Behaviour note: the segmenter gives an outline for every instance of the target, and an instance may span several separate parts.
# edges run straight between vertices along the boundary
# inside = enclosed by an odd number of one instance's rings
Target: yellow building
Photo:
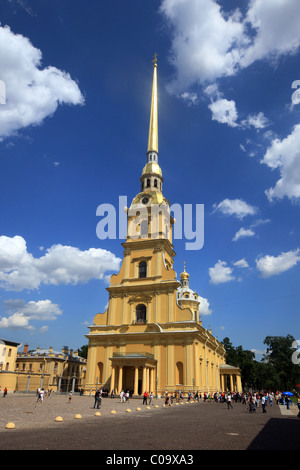
[[[10,392],[15,391],[16,381],[15,367],[18,349],[21,343],[17,343],[1,339],[0,342],[0,386],[2,391],[6,388]]]
[[[35,391],[39,388],[43,388],[54,392],[61,391],[65,392],[70,390],[77,392],[82,388],[85,377],[86,367],[86,359],[79,356],[77,351],[70,350],[65,345],[61,351],[56,351],[51,347],[48,349],[42,349],[38,348],[32,351],[28,351],[28,345],[26,344],[23,351],[18,353],[15,366],[15,372],[16,378],[15,391],[24,391],[26,392]]]
[[[189,289],[189,276],[185,269],[181,275],[181,284],[176,278],[176,274],[173,268],[175,254],[172,243],[172,237],[174,221],[170,215],[169,202],[163,195],[162,189],[163,181],[162,171],[158,163],[157,62],[155,57],[154,62],[152,95],[147,158],[147,162],[142,171],[140,191],[134,198],[131,205],[127,210],[127,238],[123,244],[124,256],[120,272],[112,276],[108,287],[109,297],[108,309],[103,313],[96,315],[88,336],[88,358],[85,391],[95,389],[99,383],[105,389],[114,390],[116,394],[125,389],[132,391],[135,397],[146,391],[162,396],[166,390],[170,393],[180,390],[184,393],[194,390],[209,392],[228,389],[227,376],[231,377],[232,389],[241,390],[240,373],[238,369],[233,370],[226,368],[224,346],[203,327],[199,317],[199,296]]]

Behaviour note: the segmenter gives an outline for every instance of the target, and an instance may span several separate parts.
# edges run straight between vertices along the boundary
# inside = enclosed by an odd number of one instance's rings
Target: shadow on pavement
[[[265,425],[262,430],[251,443],[246,450],[300,450],[300,419],[296,418],[271,418]]]

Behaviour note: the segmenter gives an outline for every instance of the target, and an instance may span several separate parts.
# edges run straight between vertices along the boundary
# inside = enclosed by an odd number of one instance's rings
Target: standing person
[[[43,401],[45,393],[44,389],[43,387],[40,391],[40,396],[39,394],[40,398],[41,403],[43,403]]]
[[[153,398],[153,392],[151,392],[150,395],[149,406],[150,404],[154,405]]]
[[[120,403],[124,402],[123,401],[123,394],[124,394],[123,390],[121,390],[120,395]]]
[[[95,408],[97,404],[97,410],[98,408],[99,410],[101,403],[101,397],[100,390],[96,390],[95,394],[94,396],[95,400],[93,408]]]
[[[71,403],[72,395],[72,391],[70,391],[69,394],[69,403]]]
[[[4,390],[3,397],[6,397],[7,393],[7,389],[5,386]]]
[[[148,395],[147,391],[145,391],[143,397],[143,404],[146,404],[147,406],[147,401]]]
[[[231,393],[228,393],[227,400],[227,405],[228,409],[230,408],[234,408],[233,407],[231,403],[232,397],[231,398]]]
[[[265,408],[266,404],[266,400],[264,394],[261,399],[261,401],[263,413],[266,413],[266,409]]]
[[[111,393],[111,398],[114,398],[114,391],[112,388]]]

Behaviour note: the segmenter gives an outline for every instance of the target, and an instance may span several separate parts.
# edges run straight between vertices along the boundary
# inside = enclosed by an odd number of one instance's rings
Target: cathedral
[[[172,242],[172,236],[174,221],[169,212],[170,202],[163,196],[163,174],[158,162],[158,114],[157,91],[157,60],[155,55],[153,70],[153,79],[147,157],[140,179],[140,192],[136,195],[127,211],[127,237],[123,244],[124,252],[120,273],[111,276],[108,289],[109,295],[108,309],[103,313],[96,314],[88,335],[88,355],[85,388],[85,393],[100,387],[111,390],[118,394],[123,390],[129,390],[135,398],[147,391],[157,396],[163,396],[166,390],[171,394],[181,390],[185,395],[190,391],[213,393],[219,391],[241,391],[240,369],[226,364],[224,346],[202,324],[199,313],[200,298],[189,286],[189,277],[185,265],[178,282],[173,266],[175,254]]]

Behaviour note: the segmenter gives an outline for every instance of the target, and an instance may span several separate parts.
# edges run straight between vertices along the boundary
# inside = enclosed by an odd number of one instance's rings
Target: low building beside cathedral
[[[203,326],[199,316],[200,297],[189,286],[189,276],[185,269],[181,275],[181,283],[177,279],[173,268],[175,254],[172,241],[174,219],[170,216],[169,201],[162,195],[163,177],[158,161],[157,88],[157,62],[155,58],[154,66],[147,160],[140,179],[140,191],[134,198],[131,205],[127,210],[128,227],[126,240],[122,245],[124,249],[124,256],[120,272],[112,277],[108,288],[109,296],[108,309],[103,313],[96,314],[88,335],[88,357],[85,388],[86,394],[100,386],[117,394],[124,390],[130,390],[134,396],[141,395],[145,391],[152,392],[157,396],[164,395],[166,389],[170,394],[180,390],[185,394],[192,390],[211,393],[228,389],[241,391],[240,370],[226,365],[224,346]]]

